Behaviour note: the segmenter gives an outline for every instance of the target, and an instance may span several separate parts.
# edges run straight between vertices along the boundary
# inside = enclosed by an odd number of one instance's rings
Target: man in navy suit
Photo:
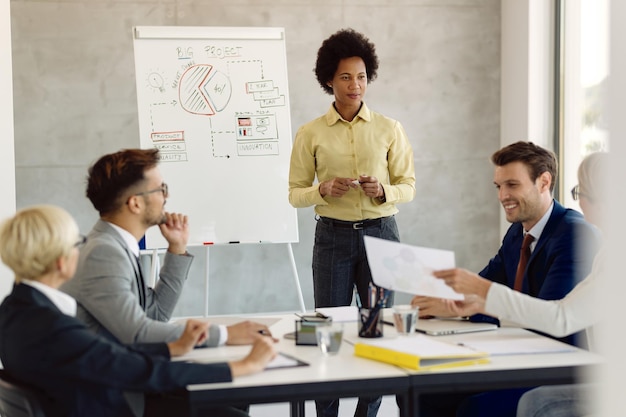
[[[585,221],[579,212],[565,208],[552,197],[558,170],[556,158],[553,153],[530,142],[518,142],[507,146],[494,153],[491,158],[494,165],[494,183],[498,191],[498,198],[505,212],[507,220],[512,223],[507,232],[497,253],[478,275],[514,288],[522,243],[527,234],[531,235],[530,254],[524,273],[519,282],[519,290],[527,294],[547,300],[561,299],[581,280],[590,272],[592,263],[599,245],[599,237],[596,228]],[[504,415],[515,416],[516,403],[523,390],[508,390],[504,392],[489,393],[477,403],[467,403],[475,398],[465,401],[463,407],[472,411],[455,415]],[[420,316],[450,317],[455,315],[451,307],[453,301],[421,296],[415,296],[411,303],[420,308]],[[422,401],[423,415],[454,416],[456,407],[449,395],[443,401]],[[433,412],[439,402],[445,404],[448,411]],[[495,319],[480,315],[471,318],[475,321],[490,321]],[[475,273],[458,267],[454,272],[459,275]],[[478,403],[487,404],[488,414]],[[574,343],[576,339],[571,337],[564,341]]]
[[[498,198],[504,209],[508,221],[512,223],[507,232],[497,253],[478,275],[513,288],[520,256],[520,251],[525,235],[530,234],[534,238],[530,246],[531,253],[521,283],[521,291],[533,296],[549,300],[561,299],[581,280],[589,273],[599,242],[598,233],[594,226],[586,222],[579,212],[565,208],[552,197],[557,171],[557,162],[553,153],[530,142],[518,142],[507,146],[494,153],[491,159],[495,166],[494,183],[498,191]],[[431,316],[446,317],[455,316],[450,306],[453,301],[420,296],[415,296],[411,303],[419,307],[421,317]],[[468,270],[457,268],[455,274],[474,274]]]

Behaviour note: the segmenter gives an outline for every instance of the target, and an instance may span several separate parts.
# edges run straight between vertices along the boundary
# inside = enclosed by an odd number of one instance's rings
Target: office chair
[[[44,413],[37,396],[33,390],[22,384],[18,383],[6,375],[4,371],[0,370],[0,416],[5,417],[45,417]]]

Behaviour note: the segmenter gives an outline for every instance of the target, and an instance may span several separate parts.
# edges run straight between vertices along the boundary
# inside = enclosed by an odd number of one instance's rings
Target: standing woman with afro
[[[326,113],[300,127],[296,135],[291,157],[289,180],[289,201],[296,209],[314,205],[317,222],[312,260],[315,308],[351,305],[355,286],[366,307],[368,287],[372,280],[364,249],[363,236],[371,236],[399,242],[399,233],[394,216],[398,211],[396,204],[412,201],[415,194],[415,179],[413,153],[404,129],[399,122],[370,110],[363,100],[369,83],[376,79],[379,64],[374,45],[363,35],[351,29],[342,29],[324,41],[318,51],[315,72],[319,84],[326,93],[334,95],[334,101]],[[379,398],[359,398],[355,417],[375,417],[381,402]],[[316,401],[317,416],[335,417],[338,413],[339,400]],[[388,307],[393,303],[393,296],[385,290]]]

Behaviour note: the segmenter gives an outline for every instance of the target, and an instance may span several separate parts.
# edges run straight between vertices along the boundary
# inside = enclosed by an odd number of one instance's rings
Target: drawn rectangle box
[[[261,100],[259,105],[263,108],[272,107],[277,107],[284,106],[285,104],[285,97],[286,96],[282,95],[276,98]]]
[[[186,151],[186,144],[183,142],[167,142],[165,143],[157,143],[155,144],[155,148],[159,149],[159,151],[163,152],[167,152]]]
[[[271,89],[273,90],[255,92],[253,93],[253,97],[255,101],[262,101],[270,99],[275,99],[279,97],[280,96],[278,88]]]
[[[274,89],[274,86],[273,81],[269,80],[262,80],[264,81],[249,82],[246,84],[247,92],[250,93],[254,93],[264,91],[270,91]]]
[[[161,153],[159,156],[159,160],[162,162],[184,162],[188,160],[188,157],[186,152],[179,152],[181,153],[175,152],[177,153]]]
[[[279,155],[279,145],[277,141],[266,141],[264,142],[238,142],[237,147],[237,151],[239,156],[249,156],[272,155]]]
[[[152,132],[150,135],[152,142],[175,141],[184,141],[184,131],[171,131],[169,132]]]

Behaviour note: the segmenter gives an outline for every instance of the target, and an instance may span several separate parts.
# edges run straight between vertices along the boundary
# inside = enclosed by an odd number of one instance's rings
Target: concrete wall
[[[487,158],[500,146],[500,2],[496,0],[167,0],[163,1],[15,0],[11,2],[13,61],[17,207],[46,202],[63,206],[75,216],[84,233],[89,230],[98,215],[83,194],[87,166],[102,154],[139,144],[131,27],[139,25],[223,26],[285,26],[293,132],[302,124],[326,111],[332,99],[318,87],[312,72],[317,49],[325,38],[340,28],[352,27],[367,34],[376,45],[381,63],[378,79],[369,86],[366,99],[369,107],[402,122],[413,144],[417,179],[415,201],[400,206],[398,221],[404,243],[454,250],[458,265],[478,271],[499,247],[499,206],[492,183],[492,168]],[[210,314],[295,310],[299,307],[285,245],[266,245],[245,247],[214,247],[210,253]],[[312,208],[298,211],[300,242],[293,245],[299,276],[307,308],[313,308],[311,257],[315,222]],[[204,269],[206,264],[202,247],[191,250],[198,255],[177,314],[182,315],[203,315]]]
[[[0,155],[0,220],[14,214],[16,193],[15,186],[15,177],[13,125],[13,114],[12,103],[13,99],[12,88],[11,44],[10,21],[10,0],[0,0],[0,110]],[[13,281],[13,273],[0,261],[0,300],[11,290]]]

